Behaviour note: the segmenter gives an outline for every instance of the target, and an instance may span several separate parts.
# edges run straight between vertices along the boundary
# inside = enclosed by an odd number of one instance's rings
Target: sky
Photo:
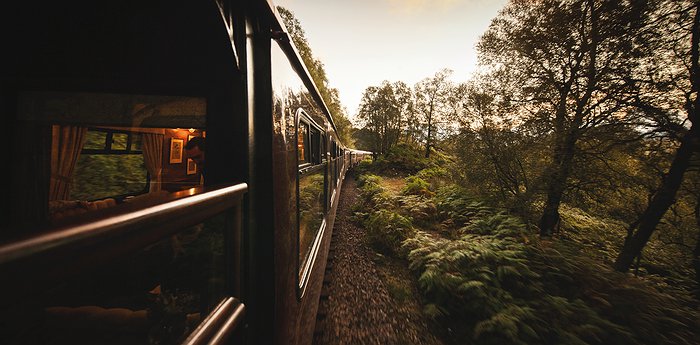
[[[301,23],[315,58],[322,61],[331,87],[338,89],[341,102],[346,108],[350,119],[354,120],[363,92],[367,87],[380,85],[384,80],[391,82],[402,81],[411,86],[445,68],[453,70],[453,82],[465,82],[475,70],[477,63],[476,43],[507,0],[273,0],[274,4],[289,9]]]

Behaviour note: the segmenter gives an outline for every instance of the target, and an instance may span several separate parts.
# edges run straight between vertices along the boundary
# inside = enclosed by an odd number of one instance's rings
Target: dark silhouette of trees
[[[653,195],[646,208],[637,220],[631,224],[624,246],[614,265],[617,270],[625,272],[629,269],[635,258],[639,256],[666,212],[674,203],[685,173],[691,165],[693,156],[700,152],[700,126],[698,116],[700,109],[700,54],[699,50],[700,40],[700,5],[696,2],[677,2],[667,4],[673,11],[660,13],[651,29],[657,32],[655,40],[648,43],[654,47],[658,55],[665,57],[662,71],[670,75],[664,84],[653,79],[644,80],[648,85],[650,95],[645,94],[636,99],[638,105],[650,115],[656,130],[663,131],[679,139],[669,170],[664,174],[660,185]],[[684,104],[686,118],[684,123],[675,123],[674,109],[665,108],[662,103],[678,93],[673,91],[680,91]],[[682,70],[683,65],[686,69],[686,73],[673,73]],[[658,90],[664,94],[659,100]],[[677,61],[667,59],[672,56]]]
[[[545,124],[549,132],[543,139],[551,142],[552,149],[546,171],[546,198],[539,224],[541,236],[551,236],[559,222],[559,207],[566,191],[575,161],[581,154],[580,140],[596,134],[596,129],[604,127],[611,131],[623,131],[636,121],[638,113],[629,111],[629,100],[635,89],[632,77],[640,62],[638,56],[645,53],[644,47],[634,40],[647,18],[647,6],[639,0],[630,2],[582,0],[572,1],[533,1],[516,0],[510,2],[493,22],[478,44],[481,62],[490,67],[492,72],[507,76],[503,89],[511,94],[505,97],[526,110],[524,120],[535,121]]]

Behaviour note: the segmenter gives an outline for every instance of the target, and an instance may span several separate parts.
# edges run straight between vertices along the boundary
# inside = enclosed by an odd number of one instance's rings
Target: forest
[[[355,123],[350,122],[340,105],[334,114],[343,119],[340,129],[356,148],[376,152],[377,159],[358,168],[362,203],[357,208],[357,221],[367,228],[368,241],[380,252],[403,261],[416,277],[426,316],[450,332],[449,339],[470,339],[476,343],[691,344],[700,342],[700,99],[700,2],[684,0],[511,0],[497,15],[478,43],[479,72],[465,83],[453,83],[451,70],[443,69],[413,85],[400,81],[387,81],[365,89]],[[313,59],[307,43],[309,58],[330,103],[337,104],[320,61]],[[298,40],[305,42],[300,25],[287,10],[286,22],[296,22]]]
[[[353,134],[358,148],[385,154],[400,143],[423,149],[426,159],[435,151],[454,157],[453,179],[473,192],[518,214],[543,237],[563,236],[562,223],[572,210],[624,225],[621,248],[617,248],[612,265],[617,271],[639,270],[659,259],[643,251],[651,241],[670,250],[679,270],[694,269],[696,282],[700,277],[700,179],[698,174],[700,135],[698,120],[700,77],[698,58],[700,20],[697,2],[684,1],[511,1],[495,19],[478,44],[481,72],[467,83],[456,84],[450,81],[451,70],[442,70],[411,87],[400,80],[366,88],[358,113],[359,129]]]

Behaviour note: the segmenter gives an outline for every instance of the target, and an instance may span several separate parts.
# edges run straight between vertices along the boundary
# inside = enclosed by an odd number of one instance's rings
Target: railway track
[[[317,316],[314,344],[319,345],[342,344],[400,344],[399,323],[394,303],[380,277],[372,259],[375,254],[364,242],[364,230],[356,226],[351,220],[351,206],[355,203],[358,193],[353,176],[348,176],[344,182],[329,254]]]
[[[428,323],[421,313],[422,309],[415,286],[411,297],[396,301],[389,292],[389,275],[393,281],[402,281],[407,287],[412,284],[410,274],[403,265],[381,256],[368,246],[364,237],[364,229],[352,222],[352,205],[357,201],[358,193],[353,174],[348,174],[344,182],[337,212],[337,216],[331,242],[319,305],[313,341],[313,345],[404,344],[438,345],[442,343],[429,331]]]

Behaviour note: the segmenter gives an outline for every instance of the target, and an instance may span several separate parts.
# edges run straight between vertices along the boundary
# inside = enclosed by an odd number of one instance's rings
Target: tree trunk
[[[428,116],[428,128],[427,132],[426,149],[425,158],[429,158],[431,145],[432,125],[433,109],[433,105],[431,102],[431,104]]]
[[[655,194],[642,215],[639,219],[636,233],[632,227],[614,264],[614,268],[622,273],[628,271],[635,257],[639,256],[662,217],[673,203],[677,192],[682,182],[684,174],[690,164],[691,157],[700,144],[700,124],[698,124],[697,113],[700,108],[700,97],[696,97],[686,103],[686,111],[691,124],[690,130],[684,135],[670,167],[669,171],[665,176],[660,187]],[[700,92],[700,52],[697,47],[700,42],[700,7],[696,3],[694,20],[691,29],[690,74],[691,90],[690,94]]]
[[[549,237],[553,234],[555,229],[559,222],[560,216],[558,212],[566,185],[567,180],[571,170],[573,160],[576,138],[575,140],[576,133],[570,133],[562,150],[556,154],[554,165],[556,169],[550,179],[547,189],[547,198],[543,213],[539,223],[540,232],[540,236],[545,237]]]
[[[590,22],[591,27],[587,53],[589,60],[586,72],[587,82],[585,93],[576,101],[577,105],[573,118],[568,131],[564,131],[567,108],[567,100],[571,87],[575,80],[574,73],[561,90],[555,122],[556,141],[553,165],[555,169],[547,188],[547,198],[543,213],[539,223],[541,237],[550,237],[559,223],[560,218],[559,209],[563,195],[572,167],[576,144],[581,134],[580,127],[583,121],[585,109],[597,85],[597,72],[596,68],[598,35],[597,23],[598,19],[593,0],[589,0]],[[578,63],[582,60],[578,60],[573,72],[578,69]]]
[[[692,253],[692,265],[694,269],[695,273],[696,287],[694,292],[696,299],[700,300],[700,194],[698,194],[698,198],[696,202],[695,211],[695,216],[698,233],[697,235],[698,237],[694,249]]]
[[[695,270],[695,298],[700,301],[700,194],[698,194],[698,199],[695,205],[695,222],[697,225],[698,234],[698,238],[695,244],[695,249],[693,249],[693,258],[692,263]]]
[[[627,272],[629,269],[635,257],[639,255],[663,216],[671,205],[675,202],[675,196],[682,182],[684,173],[690,165],[690,161],[694,151],[694,146],[698,145],[698,126],[693,125],[690,130],[684,136],[673,160],[669,171],[665,176],[660,187],[656,192],[652,198],[646,209],[641,216],[636,231],[632,231],[625,240],[623,247],[614,264],[614,268],[621,272]]]

